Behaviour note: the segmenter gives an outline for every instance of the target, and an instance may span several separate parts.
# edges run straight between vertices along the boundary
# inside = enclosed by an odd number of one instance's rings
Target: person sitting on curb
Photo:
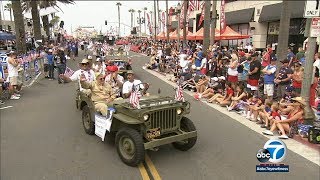
[[[81,86],[85,89],[90,89],[92,93],[91,94],[91,99],[93,102],[96,111],[101,113],[103,116],[107,117],[108,113],[108,104],[112,102],[116,97],[114,93],[110,84],[106,83],[102,74],[100,74],[98,75],[96,80],[91,82],[88,82],[84,73],[82,73],[80,77],[80,82]]]
[[[292,99],[293,101],[292,106],[293,104],[294,109],[291,111],[286,119],[276,120],[274,120],[274,121],[270,129],[271,130],[266,130],[261,133],[272,136],[275,134],[273,132],[278,129],[279,130],[281,131],[281,136],[279,136],[279,138],[286,139],[288,139],[288,137],[285,132],[289,132],[292,127],[292,126],[296,126],[303,123],[304,108],[306,105],[306,104],[305,100],[301,97],[296,97]]]
[[[87,59],[83,59],[79,64],[80,64],[80,69],[74,72],[72,76],[68,77],[66,75],[62,74],[59,75],[59,76],[63,81],[67,83],[70,82],[75,81],[79,81],[79,90],[83,92],[88,95],[90,94],[90,90],[87,90],[82,88],[79,80],[82,73],[83,73],[88,81],[88,82],[92,82],[96,79],[95,76],[94,71],[90,69],[89,71],[88,68],[88,61]]]

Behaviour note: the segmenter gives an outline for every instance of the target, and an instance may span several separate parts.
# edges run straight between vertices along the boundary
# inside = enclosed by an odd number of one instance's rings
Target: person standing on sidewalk
[[[47,57],[49,69],[49,80],[53,80],[54,78],[54,58],[53,51],[54,50],[50,49],[48,51]]]
[[[281,98],[282,97],[284,96],[286,87],[290,85],[291,81],[291,80],[293,73],[292,69],[289,66],[289,62],[291,62],[287,59],[283,59],[285,60],[281,61],[283,65],[282,66],[280,69],[278,74],[275,80],[275,83],[278,84],[278,91],[277,91]]]
[[[10,86],[9,89],[11,96],[10,100],[11,99],[15,100],[20,99],[20,95],[16,93],[18,84],[18,71],[20,63],[18,62],[16,53],[13,51],[12,50],[9,54],[8,65],[8,74]]]
[[[62,49],[58,49],[58,51],[56,55],[54,56],[54,60],[56,64],[58,72],[59,75],[62,74],[64,74],[66,67],[66,60],[64,52]],[[59,77],[61,76],[58,76],[58,83],[61,84],[63,80],[61,80],[63,79]]]
[[[253,93],[258,91],[259,85],[260,74],[261,68],[261,63],[255,58],[257,58],[257,54],[253,53],[255,54],[250,55],[252,56],[248,58],[249,62],[251,58],[249,73],[248,71],[248,81],[247,86],[252,92]]]
[[[262,71],[263,74],[264,72],[264,95],[266,95],[270,102],[272,102],[274,93],[274,81],[277,68],[276,65],[277,59],[273,58],[272,58],[270,62],[272,64],[267,65]]]

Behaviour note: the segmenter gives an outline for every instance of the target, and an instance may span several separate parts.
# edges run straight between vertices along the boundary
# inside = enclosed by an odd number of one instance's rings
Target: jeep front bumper
[[[196,131],[192,131],[190,132],[184,132],[186,133],[171,136],[162,138],[160,139],[155,139],[151,141],[144,143],[144,147],[145,149],[149,149],[163,145],[168,144],[175,142],[180,141],[194,137],[198,136]]]

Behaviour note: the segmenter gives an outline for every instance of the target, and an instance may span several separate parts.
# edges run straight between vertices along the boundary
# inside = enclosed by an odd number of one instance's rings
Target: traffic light
[[[60,21],[60,23],[59,27],[62,28],[64,27],[64,21]]]
[[[107,20],[105,20],[105,25],[107,25]]]

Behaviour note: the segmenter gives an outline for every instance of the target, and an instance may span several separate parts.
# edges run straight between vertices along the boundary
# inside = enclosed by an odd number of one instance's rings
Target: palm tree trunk
[[[22,13],[21,2],[16,0],[11,0],[13,12],[15,26],[16,40],[16,45],[17,51],[19,54],[22,53],[26,53],[26,45],[25,32],[24,21]]]
[[[44,15],[46,16],[42,16],[43,27],[46,33],[46,35],[49,41],[50,37],[50,33],[49,20],[48,15]]]
[[[283,1],[282,4],[282,8],[281,12],[280,23],[278,39],[278,45],[276,55],[277,53],[277,58],[282,61],[282,60],[286,58],[287,54],[288,43],[289,35],[289,31],[290,21],[291,11],[290,7],[291,3],[288,1]]]
[[[184,10],[183,8],[184,13],[183,16],[184,14],[183,21],[183,48],[187,47],[186,46],[187,29],[186,24],[187,26],[187,20],[188,4],[189,0],[184,0]]]
[[[168,0],[166,0],[166,37],[168,43],[169,41],[169,13],[168,4]]]
[[[12,23],[13,18],[12,20],[12,9],[10,9],[10,20]]]
[[[204,27],[203,38],[204,36],[203,45],[203,52],[206,54],[208,47],[209,49],[210,39],[210,14],[211,2],[209,1],[205,1],[204,8],[205,8],[204,11]]]
[[[33,28],[35,40],[40,40],[41,38],[41,28],[40,19],[37,3],[37,1],[33,1],[29,2],[31,3],[31,9],[33,24]]]
[[[215,35],[216,21],[217,11],[216,13],[217,0],[213,0],[212,3],[213,3],[212,6],[212,16],[211,27],[211,31],[210,44],[213,45],[214,45],[215,39]]]

